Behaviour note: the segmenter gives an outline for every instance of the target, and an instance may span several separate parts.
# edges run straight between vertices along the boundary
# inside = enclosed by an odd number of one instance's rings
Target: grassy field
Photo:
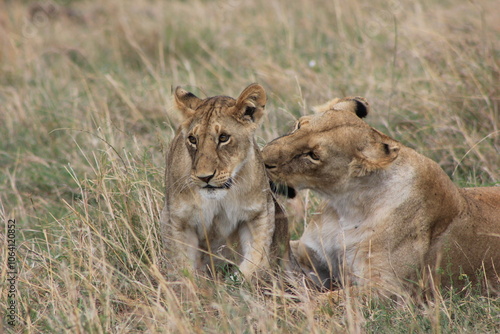
[[[48,0],[42,1],[0,0],[0,221],[5,222],[0,231],[0,303],[3,331],[26,333],[129,333],[137,332],[194,333],[345,333],[500,333],[500,298],[479,296],[473,287],[461,292],[444,290],[431,303],[409,302],[403,305],[364,299],[341,299],[337,294],[303,291],[293,298],[277,287],[265,293],[251,287],[190,277],[170,283],[159,273],[159,212],[163,204],[164,153],[181,118],[172,103],[172,87],[181,85],[200,95],[236,95],[251,82],[258,82],[267,89],[269,114],[257,135],[261,145],[288,130],[294,119],[331,98],[352,95],[366,96],[373,108],[367,121],[373,126],[439,163],[457,185],[482,186],[500,183],[500,13],[496,0],[421,1],[257,0],[99,0]],[[304,192],[302,205],[289,206],[294,237],[300,234],[304,221],[313,215],[319,198]],[[12,267],[17,271],[14,298],[8,297]],[[8,240],[16,240],[15,263],[9,262]],[[9,325],[10,304],[15,301],[16,326]],[[14,235],[8,232],[9,223],[16,226]],[[299,206],[304,216],[292,211]]]

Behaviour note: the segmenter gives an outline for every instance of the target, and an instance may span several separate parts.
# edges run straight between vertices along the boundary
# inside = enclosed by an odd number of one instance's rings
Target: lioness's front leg
[[[258,217],[243,224],[240,228],[239,233],[242,249],[243,260],[238,268],[246,279],[250,279],[253,274],[260,268],[260,269],[269,267],[268,254],[271,244],[275,226],[272,220],[274,216],[274,208],[272,213],[267,210],[262,212]]]

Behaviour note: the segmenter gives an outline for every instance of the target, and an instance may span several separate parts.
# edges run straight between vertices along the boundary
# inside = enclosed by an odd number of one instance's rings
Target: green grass
[[[16,298],[19,321],[15,329],[2,320],[7,332],[40,333],[209,332],[253,332],[484,333],[500,333],[500,299],[480,296],[472,287],[465,292],[441,291],[433,302],[409,301],[403,305],[355,298],[344,300],[333,294],[299,290],[294,298],[277,287],[268,293],[236,282],[217,282],[197,277],[185,277],[173,283],[159,273],[159,213],[163,204],[164,153],[181,118],[171,101],[171,89],[179,84],[201,95],[236,95],[251,82],[260,82],[268,93],[268,116],[257,135],[260,145],[288,131],[294,119],[331,98],[352,95],[366,96],[373,108],[368,123],[438,162],[459,186],[497,185],[500,179],[500,83],[497,2],[387,1],[272,1],[212,0],[180,1],[57,0],[39,3],[56,5],[54,15],[42,10],[31,18],[36,1],[3,1],[0,5],[0,220],[16,219],[17,265],[19,273]],[[304,223],[320,209],[316,195],[303,193],[302,203],[288,203],[294,239],[301,235]],[[7,247],[0,249],[0,309],[7,310]],[[6,240],[6,230],[1,229],[0,240]]]

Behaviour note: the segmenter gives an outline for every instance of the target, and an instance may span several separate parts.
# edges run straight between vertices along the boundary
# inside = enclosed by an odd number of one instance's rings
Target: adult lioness
[[[161,219],[163,243],[170,263],[186,269],[205,269],[219,259],[227,257],[236,261],[243,276],[249,278],[259,269],[266,270],[269,265],[269,259],[286,258],[288,247],[288,228],[286,218],[275,201],[269,187],[269,183],[259,150],[254,139],[254,133],[264,113],[266,98],[265,90],[259,84],[252,84],[246,88],[236,100],[225,95],[201,99],[179,87],[175,91],[175,102],[185,119],[172,142],[166,158],[166,200]]]
[[[423,287],[428,277],[449,284],[451,279],[456,284],[482,276],[489,286],[499,287],[500,261],[500,187],[459,189],[454,184],[436,163],[369,126],[360,118],[367,115],[370,106],[363,98],[336,99],[317,108],[317,114],[300,118],[292,132],[269,143],[263,150],[264,161],[273,180],[300,189],[313,189],[325,198],[325,207],[320,218],[308,225],[300,240],[292,242],[292,253],[310,277],[323,284],[331,279],[369,288],[373,287],[383,295],[397,295],[404,291],[414,291],[418,285]]]

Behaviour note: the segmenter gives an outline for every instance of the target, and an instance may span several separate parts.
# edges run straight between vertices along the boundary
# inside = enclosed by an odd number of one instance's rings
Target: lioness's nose
[[[213,174],[209,175],[200,175],[202,176],[197,175],[197,178],[204,182],[208,184],[210,180],[214,177],[215,173],[215,171]]]

